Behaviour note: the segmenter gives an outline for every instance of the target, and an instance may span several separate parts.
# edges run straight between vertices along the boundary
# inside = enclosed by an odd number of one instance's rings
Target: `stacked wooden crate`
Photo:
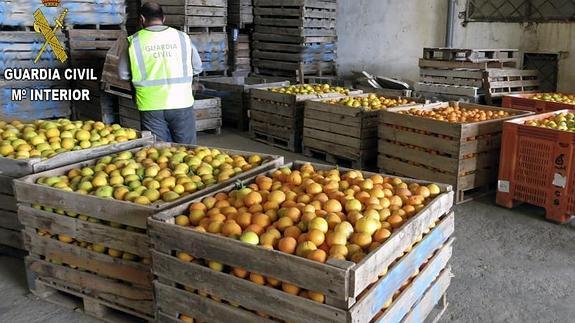
[[[230,36],[230,67],[232,76],[248,76],[251,72],[250,34],[244,30],[236,29],[231,29]]]
[[[181,30],[189,34],[195,47],[198,51],[203,63],[204,76],[214,75],[227,76],[228,64],[228,36],[226,32],[227,18],[227,0],[159,0],[158,3],[163,6],[165,17],[165,24]]]
[[[456,203],[462,203],[490,191],[497,178],[502,126],[504,121],[530,114],[524,111],[500,108],[467,103],[446,102],[419,106],[392,108],[381,112],[379,130],[378,166],[381,171],[403,176],[411,175],[417,178],[449,184],[454,187]],[[402,113],[412,109],[419,111],[433,111],[434,109],[455,107],[471,110],[481,110],[495,114],[500,111],[508,112],[509,116],[483,121],[462,123],[444,120],[439,120]]]
[[[126,29],[129,36],[135,33],[140,30],[141,26],[140,21],[140,9],[142,4],[142,0],[125,0],[126,4],[126,17],[125,21]]]
[[[83,68],[92,69],[97,80],[84,80],[74,83],[76,88],[90,89],[90,100],[86,102],[84,101],[77,101],[73,102],[74,113],[76,118],[82,120],[98,120],[108,124],[118,123],[118,113],[116,107],[115,98],[106,93],[102,88],[101,83],[102,75],[107,52],[114,46],[118,39],[125,39],[127,35],[123,25],[97,25],[95,26],[87,26],[90,29],[84,29],[86,26],[70,26],[67,32],[70,44],[70,49],[71,63],[74,68]]]
[[[336,16],[337,2],[333,0],[254,0],[255,30],[253,37],[253,65],[257,74],[278,76],[299,77],[302,82],[306,75],[324,75],[335,74],[336,42]]]
[[[266,143],[273,146],[295,152],[300,152],[302,149],[302,145],[304,114],[305,101],[321,98],[340,98],[346,95],[338,92],[318,94],[289,94],[276,92],[274,87],[262,89],[254,89],[251,91],[250,114],[250,135],[252,139]],[[347,94],[361,94],[361,91],[356,91]]]
[[[61,73],[68,65],[68,61],[63,63],[56,58],[50,50],[43,51],[35,64],[35,61],[45,41],[44,37],[39,33],[34,32],[32,27],[26,26],[9,26],[1,25],[0,30],[0,119],[11,119],[30,120],[63,117],[69,117],[71,113],[70,101],[32,101],[28,92],[25,98],[18,100],[12,97],[15,89],[28,89],[69,88],[69,82],[63,80],[57,81],[24,81],[6,80],[4,72],[8,69],[50,68],[59,69]],[[65,48],[67,41],[66,35],[56,30],[55,34],[61,45]],[[11,19],[6,19],[4,23],[11,24]],[[21,30],[19,31],[6,31],[8,30]]]
[[[15,184],[19,205],[19,218],[25,227],[23,231],[29,256],[25,259],[29,286],[33,293],[42,299],[62,305],[62,299],[75,301],[74,308],[82,309],[86,313],[108,322],[153,321],[155,304],[153,296],[149,241],[146,222],[148,217],[166,208],[170,208],[228,185],[234,180],[244,178],[281,165],[283,158],[270,155],[262,155],[262,164],[221,183],[206,187],[176,201],[142,205],[125,201],[71,192],[36,183],[39,178],[65,175],[71,170],[95,166],[98,159],[70,165],[20,179]],[[229,150],[222,151],[231,155],[241,155],[247,159],[251,153]],[[152,146],[157,149],[170,147],[174,144],[159,143]],[[136,154],[140,148],[129,151]]]
[[[303,138],[303,152],[305,156],[323,160],[337,165],[359,169],[375,169],[377,164],[378,126],[380,109],[368,109],[361,107],[350,107],[340,102],[331,102],[322,98],[321,100],[310,100],[305,103]],[[388,96],[381,100],[396,101],[397,103],[387,103],[391,106],[413,105],[417,102],[421,103],[423,101],[410,98]],[[375,94],[361,94],[347,97],[357,99],[375,97]]]
[[[195,101],[193,108],[194,108],[196,117],[196,131],[211,131],[217,134],[221,134],[222,120],[221,98],[200,94],[195,94]],[[120,125],[136,129],[141,129],[141,123],[140,112],[134,103],[131,95],[121,94],[118,97],[119,121]]]
[[[127,142],[59,154],[51,158],[44,160],[38,158],[34,158],[26,160],[16,160],[0,157],[0,247],[7,246],[13,249],[24,250],[24,243],[20,231],[22,227],[17,217],[17,204],[13,187],[13,181],[18,178],[56,168],[69,164],[93,158],[115,152],[141,146],[153,142],[153,138],[150,133],[142,133],[138,139]]]
[[[148,222],[152,246],[153,271],[157,278],[154,283],[157,306],[157,317],[162,323],[193,319],[210,322],[274,322],[279,321],[302,322],[378,322],[423,321],[445,294],[451,279],[450,260],[452,253],[454,225],[453,194],[449,185],[439,185],[439,194],[401,226],[393,229],[392,235],[356,263],[340,257],[323,262],[277,250],[277,245],[252,245],[238,240],[204,232],[175,224],[175,218],[189,213],[193,204],[201,204],[199,199],[157,214]],[[284,166],[281,170],[299,170],[305,163],[296,162]],[[314,170],[333,171],[333,166],[313,164]],[[218,191],[220,197],[225,195],[238,187],[230,186]],[[243,182],[249,185],[257,185],[256,177]],[[364,179],[376,174],[363,172]],[[322,297],[310,299],[308,292]],[[338,173],[345,174],[348,169],[337,169]],[[272,178],[274,170],[264,174]],[[423,186],[429,183],[417,182]]]
[[[485,101],[491,104],[495,100],[500,99],[504,94],[529,92],[538,89],[538,71],[524,70],[518,69],[519,64],[518,49],[464,49],[442,48],[423,48],[423,58],[419,60],[420,74],[420,81],[414,86],[419,95],[430,99],[442,100],[465,101],[475,103]]]
[[[243,131],[248,131],[249,127],[250,90],[255,89],[269,87],[279,87],[288,86],[290,82],[269,82],[265,78],[255,77],[224,77],[220,78],[207,78],[200,81],[206,88],[207,93],[221,98],[222,106],[222,117],[223,125],[231,127],[237,128]]]
[[[228,0],[228,24],[236,27],[240,29],[245,29],[249,25],[253,24],[254,20],[253,11],[253,0]]]

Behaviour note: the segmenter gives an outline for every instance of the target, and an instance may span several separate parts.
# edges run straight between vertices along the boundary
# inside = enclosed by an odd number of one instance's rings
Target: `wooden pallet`
[[[248,245],[241,242],[199,232],[174,225],[174,217],[187,211],[188,204],[158,214],[150,220],[150,231],[153,247],[153,272],[159,277],[155,283],[158,311],[174,318],[181,314],[209,321],[228,321],[231,316],[238,322],[271,322],[271,318],[295,322],[370,322],[374,317],[386,322],[397,322],[407,315],[419,300],[429,306],[428,297],[439,299],[449,284],[449,260],[452,252],[453,214],[451,210],[453,194],[446,185],[441,185],[442,194],[389,238],[382,246],[357,264],[345,261],[329,261],[325,265],[276,251]],[[198,259],[208,259],[270,277],[325,294],[327,304],[321,304],[265,286],[258,285],[222,272],[216,272],[199,264],[182,262],[172,255],[174,250],[186,252]],[[430,259],[419,275],[383,313],[384,305],[417,268],[421,267],[425,259]],[[438,224],[407,254],[402,253],[436,220]],[[198,295],[182,289],[182,285],[200,290],[221,301],[213,301],[205,295]],[[389,273],[379,278],[377,274],[389,266]],[[439,286],[436,296],[424,292]],[[313,164],[316,169],[331,169],[331,166]],[[252,311],[267,314],[272,318],[256,316]],[[269,266],[263,259],[273,259],[275,266]],[[296,168],[303,163],[297,162],[284,167]],[[227,192],[235,188],[231,186],[220,191]],[[236,307],[228,303],[241,305]],[[253,182],[253,177],[246,184]],[[374,173],[363,173],[368,176]]]
[[[256,74],[266,76],[283,77],[297,82],[304,85],[306,77],[314,77],[333,76],[337,75],[335,62],[317,62],[313,64],[306,64],[294,62],[279,62],[271,60],[252,59],[253,69]]]
[[[228,0],[228,24],[234,26],[244,29],[247,25],[253,24],[254,20],[253,9],[253,0]]]
[[[466,195],[473,189],[486,188],[496,181],[497,170],[499,165],[499,153],[501,141],[501,131],[503,122],[529,113],[523,111],[452,102],[426,105],[416,108],[429,110],[439,107],[457,104],[461,107],[496,111],[503,110],[510,112],[512,116],[506,118],[475,123],[455,124],[398,113],[398,111],[411,109],[408,107],[391,108],[386,111],[382,111],[380,115],[378,161],[378,166],[381,170],[398,175],[410,175],[418,178],[445,183],[452,185],[457,193],[455,203],[461,203],[467,201]]]
[[[0,40],[0,71],[9,68],[65,68],[67,64],[63,64],[53,57],[52,51],[45,51],[40,57],[39,61],[35,64],[34,61],[44,40],[41,34],[31,31],[2,31],[2,36]],[[67,42],[67,36],[61,32],[56,32],[56,37],[64,47]]]
[[[229,51],[228,36],[226,32],[198,33],[188,33],[202,60],[202,67],[204,71],[209,72],[225,71],[228,67],[228,56]]]
[[[483,91],[482,87],[463,86],[457,85],[430,83],[418,82],[414,84],[415,91],[420,92],[425,92],[450,95],[459,96],[475,97],[480,95]]]
[[[427,68],[450,69],[471,69],[484,70],[488,68],[501,68],[508,67],[513,68],[517,67],[517,62],[483,62],[477,63],[465,61],[445,61],[433,60],[419,59],[419,68]]]
[[[88,24],[105,26],[106,25],[119,26],[124,23],[125,9],[125,0],[109,0],[104,7],[101,1],[85,0],[75,0],[73,1],[65,1],[62,5],[68,9],[68,13],[64,22],[64,28],[70,28],[79,25],[84,25]],[[33,15],[33,11],[40,7],[43,7],[41,2],[37,1],[3,1],[2,6],[3,18],[2,25],[9,26],[27,26],[32,31],[35,20]],[[47,20],[51,23],[61,14],[62,10],[60,7],[58,10],[43,10]]]
[[[251,50],[250,39],[249,34],[238,34],[234,40],[233,32],[229,39],[230,45],[230,67],[232,72],[240,72],[244,71],[248,73],[251,72]]]
[[[423,48],[423,58],[427,60],[454,61],[466,61],[475,63],[494,62],[511,62],[518,63],[519,59],[519,49],[468,49],[446,48]]]
[[[268,82],[265,78],[253,77],[225,77],[223,78],[213,78],[201,79],[200,81],[208,90],[210,94],[221,98],[222,106],[222,120],[224,125],[234,127],[244,131],[249,130],[250,91],[254,89],[273,86],[274,87],[281,87],[288,86],[290,82]]]
[[[118,304],[118,299],[110,299],[109,293],[113,290],[125,292],[125,288],[119,287],[113,281],[91,274],[79,272],[67,267],[56,265],[32,256],[27,256],[26,263],[29,288],[33,295],[47,302],[75,311],[81,311],[85,314],[109,323],[146,322],[153,322],[154,318],[152,294],[150,290],[134,290],[130,296],[139,299],[133,303],[146,304],[151,311],[142,312],[143,308],[134,309],[128,307],[124,304]],[[96,283],[103,283],[98,287]]]
[[[487,69],[484,74],[485,81],[486,97],[487,103],[492,104],[494,99],[498,99],[504,96],[509,95],[527,93],[534,93],[538,92],[540,83],[539,78],[539,72],[535,70],[503,69]]]
[[[297,46],[303,46],[309,44],[334,43],[338,38],[334,36],[306,36],[292,35],[272,34],[264,31],[262,32],[254,32],[252,35],[252,39],[256,41],[272,43],[289,44],[293,44]]]

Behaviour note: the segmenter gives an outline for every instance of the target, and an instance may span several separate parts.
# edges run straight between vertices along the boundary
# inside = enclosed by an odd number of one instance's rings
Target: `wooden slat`
[[[5,245],[14,248],[18,249],[23,250],[25,249],[22,235],[20,231],[13,230],[2,228],[0,226],[0,245]]]

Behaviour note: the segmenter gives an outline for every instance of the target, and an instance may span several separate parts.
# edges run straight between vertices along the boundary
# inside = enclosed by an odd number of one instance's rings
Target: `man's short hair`
[[[164,19],[164,15],[162,7],[158,4],[154,2],[147,2],[142,5],[141,11],[141,15],[147,20],[153,20],[160,19],[160,20]]]

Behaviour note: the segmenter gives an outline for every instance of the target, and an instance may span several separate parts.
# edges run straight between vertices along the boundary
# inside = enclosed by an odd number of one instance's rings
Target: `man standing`
[[[135,92],[134,96],[136,105],[140,111],[142,128],[152,132],[159,140],[187,144],[196,144],[196,120],[193,108],[194,100],[192,89],[193,76],[202,72],[202,64],[200,56],[188,36],[182,32],[164,25],[164,14],[160,5],[153,2],[147,2],[142,6],[140,19],[144,28],[132,36],[128,37],[128,44],[127,49],[120,59],[119,66],[120,78],[132,82]]]

